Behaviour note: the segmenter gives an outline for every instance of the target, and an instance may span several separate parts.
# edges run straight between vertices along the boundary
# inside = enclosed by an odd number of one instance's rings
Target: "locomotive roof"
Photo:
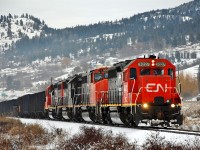
[[[107,70],[117,70],[117,72],[121,72],[125,66],[126,66],[135,59],[131,59],[133,60],[127,60],[116,63],[111,67]]]
[[[88,76],[88,73],[86,72],[81,74],[83,78],[83,76]]]
[[[89,73],[90,73],[96,70],[107,69],[109,68],[106,66],[101,66],[101,67],[90,70]]]
[[[75,79],[78,78],[80,81],[82,76],[81,74],[76,74],[70,77],[68,82],[67,83],[67,84],[71,82]]]

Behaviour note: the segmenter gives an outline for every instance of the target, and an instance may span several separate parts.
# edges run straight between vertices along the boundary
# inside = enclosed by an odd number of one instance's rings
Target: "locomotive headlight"
[[[144,103],[143,106],[143,108],[147,109],[148,108],[148,104]]]
[[[174,108],[175,108],[175,104],[171,104],[171,107]]]
[[[152,66],[155,66],[155,60],[152,60]]]

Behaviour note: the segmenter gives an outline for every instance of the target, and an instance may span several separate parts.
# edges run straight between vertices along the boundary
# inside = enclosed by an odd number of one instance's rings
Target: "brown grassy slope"
[[[0,149],[13,149],[14,146],[14,149],[36,149],[35,147],[38,145],[45,145],[47,144],[49,140],[48,135],[44,129],[44,128],[37,124],[29,124],[31,125],[22,124],[21,121],[14,119],[2,117],[0,117]]]
[[[187,99],[197,96],[198,92],[198,87],[197,78],[194,77],[189,74],[186,74],[180,73],[179,78],[180,78],[181,86],[181,94],[183,98],[183,99]],[[178,77],[177,80],[177,84],[179,83],[178,81]]]

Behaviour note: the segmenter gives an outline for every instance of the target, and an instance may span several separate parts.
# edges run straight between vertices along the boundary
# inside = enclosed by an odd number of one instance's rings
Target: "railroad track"
[[[133,129],[140,130],[146,130],[151,131],[162,132],[171,133],[180,134],[189,135],[200,136],[200,131],[190,130],[181,129],[169,127],[158,127],[142,126],[134,127],[128,126],[130,127],[120,124],[103,124],[91,122],[83,122],[69,121],[59,120],[55,120],[57,121],[72,123],[79,123],[85,125],[83,124],[92,125],[103,126],[116,127]],[[43,120],[50,120],[48,119],[40,119]]]
[[[138,129],[150,130],[160,132],[173,133],[180,134],[189,135],[200,136],[200,131],[188,130],[183,129],[179,129],[168,127],[169,128],[154,127],[143,127],[145,126],[141,127],[140,126],[134,129],[140,128]]]

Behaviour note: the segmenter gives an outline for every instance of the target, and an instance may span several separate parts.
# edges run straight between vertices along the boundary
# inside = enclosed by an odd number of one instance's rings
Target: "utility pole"
[[[200,66],[199,64],[197,76],[198,86],[198,91],[200,94]]]

